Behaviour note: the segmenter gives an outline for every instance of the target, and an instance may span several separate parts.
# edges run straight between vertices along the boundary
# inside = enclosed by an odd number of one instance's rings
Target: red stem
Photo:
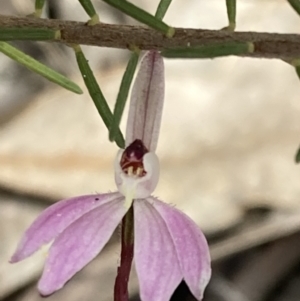
[[[133,234],[133,209],[132,206],[124,217],[122,221],[121,228],[121,255],[120,266],[118,267],[117,276],[115,281],[114,292],[114,301],[128,301],[129,299],[128,288],[128,284],[131,268],[133,257],[133,249],[134,245]]]

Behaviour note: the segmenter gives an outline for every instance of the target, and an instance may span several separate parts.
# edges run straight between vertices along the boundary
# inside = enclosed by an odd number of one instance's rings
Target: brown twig
[[[172,48],[180,46],[195,45],[206,45],[214,43],[229,42],[237,41],[244,42],[253,42],[256,50],[243,56],[262,58],[272,58],[283,59],[300,58],[300,34],[283,34],[271,33],[249,32],[233,32],[217,30],[211,30],[175,28],[176,32],[172,38],[168,38],[156,31],[143,26],[118,25],[106,24],[103,23],[92,26],[88,26],[82,22],[66,21],[62,20],[44,19],[24,17],[17,17],[0,15],[0,28],[48,28],[61,30],[61,42],[68,44],[73,44],[92,45],[104,47],[121,48],[125,49],[130,45],[135,45],[143,50],[156,49],[161,50],[167,48]]]

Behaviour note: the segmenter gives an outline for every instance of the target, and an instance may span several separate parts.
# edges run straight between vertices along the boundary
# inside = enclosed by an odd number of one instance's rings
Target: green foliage
[[[228,17],[229,23],[228,29],[230,30],[234,30],[236,25],[236,0],[226,0],[227,13]]]
[[[137,65],[139,56],[139,51],[135,52],[133,52],[129,61],[127,65],[127,67],[123,76],[119,91],[116,102],[113,116],[114,116],[112,124],[110,129],[109,136],[110,141],[114,141],[117,135],[119,128],[120,122],[121,120],[128,95],[129,91]]]
[[[300,163],[300,147],[297,152],[295,157],[295,161],[296,163]]]
[[[288,0],[288,1],[295,11],[300,15],[300,1],[298,0]]]
[[[121,0],[102,0],[105,2],[110,5],[114,7],[131,17],[163,33],[168,37],[172,37],[173,36],[175,32],[173,28],[169,26],[168,25],[157,18],[156,18],[144,10],[125,0],[119,1]]]
[[[161,0],[157,8],[157,10],[155,16],[157,19],[162,20],[164,17],[172,1],[173,0]]]
[[[254,45],[251,43],[245,42],[247,43],[241,42],[232,42],[228,43],[221,43],[208,45],[176,48],[163,50],[161,54],[165,57],[170,58],[198,58],[196,59],[203,58],[211,58],[224,56],[245,54],[254,51]]]
[[[99,17],[95,10],[95,9],[91,1],[89,0],[79,0],[80,3],[86,12],[90,17],[91,18],[88,23],[90,25],[94,25],[99,23]]]
[[[45,41],[47,40],[60,39],[61,34],[60,30],[55,30],[43,28],[38,28],[34,29],[28,28],[17,27],[15,28],[0,28],[0,40],[3,41],[24,40]]]
[[[75,46],[74,48],[77,62],[83,79],[91,97],[100,115],[108,130],[110,129],[112,125],[113,117],[112,113],[102,92],[87,61],[82,51],[81,50],[80,46]],[[115,140],[118,146],[122,148],[124,147],[125,143],[122,133],[118,130],[116,134]]]
[[[35,60],[35,59],[22,52],[6,42],[0,41],[0,51],[12,59],[26,67],[32,71],[41,75],[47,79],[73,92],[79,94],[83,93],[79,86],[64,76],[52,69]]]
[[[36,0],[35,3],[35,11],[34,15],[35,17],[39,17],[41,16],[45,1],[46,0]]]

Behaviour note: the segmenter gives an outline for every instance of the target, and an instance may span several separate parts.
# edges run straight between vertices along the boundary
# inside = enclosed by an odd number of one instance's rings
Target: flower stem
[[[117,276],[115,281],[114,292],[114,301],[129,301],[128,288],[128,284],[131,267],[133,256],[134,239],[133,228],[134,221],[133,216],[133,207],[131,206],[129,210],[122,220],[121,231],[121,256],[120,265],[118,268]]]

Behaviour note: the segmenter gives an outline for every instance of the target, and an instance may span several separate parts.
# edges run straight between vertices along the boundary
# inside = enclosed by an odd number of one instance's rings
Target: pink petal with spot
[[[65,283],[94,258],[100,252],[107,242],[125,214],[126,210],[123,197],[110,201],[90,211],[82,216],[74,222],[59,235],[50,248],[49,255],[46,261],[43,274],[39,282],[38,287],[40,293],[45,296],[50,294],[63,287]]]
[[[196,224],[185,214],[173,207],[153,197],[147,199],[152,202],[153,206],[164,220],[167,226],[175,245],[184,280],[192,293],[198,300],[202,300],[204,291],[211,277],[211,269],[209,249],[206,239],[204,235]]]
[[[41,246],[50,242],[51,241],[72,223],[81,216],[87,212],[121,195],[118,193],[109,193],[105,194],[99,194],[80,196],[60,201],[49,207],[41,213],[24,234],[17,248],[10,261],[12,263],[20,261],[36,252]]]
[[[134,233],[135,237],[134,256],[136,269],[139,281],[140,295],[142,301],[169,301],[172,294],[182,279],[181,273],[174,244],[164,221],[156,209],[146,200],[134,200]]]
[[[148,51],[143,58],[132,90],[130,105],[126,134],[126,146],[130,145],[134,140],[138,139],[142,140],[147,149],[151,152],[155,151],[157,146],[162,114],[164,98],[164,87],[165,83],[164,74],[164,68],[163,59],[157,51]]]

